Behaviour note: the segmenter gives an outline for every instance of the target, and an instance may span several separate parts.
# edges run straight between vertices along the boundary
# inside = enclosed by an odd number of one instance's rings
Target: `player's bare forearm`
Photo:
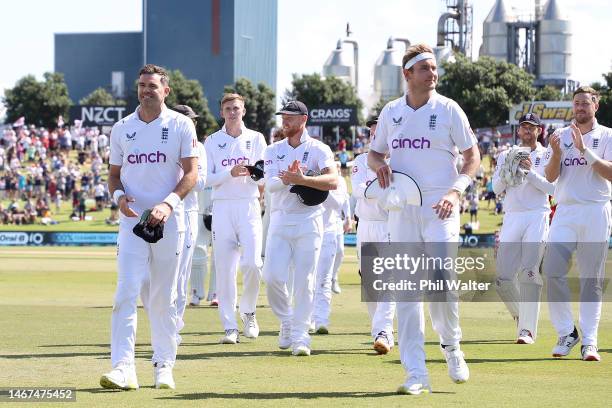
[[[608,180],[608,181],[612,181],[612,162],[605,160],[600,159],[593,163],[592,166],[593,170],[602,177]]]
[[[377,152],[371,149],[370,149],[367,156],[367,164],[372,170],[376,172],[380,167],[386,165],[385,159],[385,155],[386,154]]]
[[[182,199],[192,190],[196,183],[198,178],[197,158],[193,157],[180,159],[184,173],[183,177],[181,179],[173,191],[175,193]]]
[[[480,166],[481,160],[479,151],[477,145],[475,145],[466,150],[462,153],[464,161],[464,163],[461,169],[460,173],[467,175],[473,179],[476,173]]]
[[[111,198],[116,190],[120,190],[125,191],[120,179],[121,166],[110,165],[110,169],[108,179],[108,185]]]
[[[300,184],[310,187],[325,191],[336,190],[338,183],[338,176],[337,172],[335,168],[327,168],[322,170],[322,174],[318,176],[305,176],[303,180]]]
[[[553,154],[550,159],[549,163],[545,166],[545,174],[547,181],[552,182],[556,181],[560,174],[561,157],[555,154]]]

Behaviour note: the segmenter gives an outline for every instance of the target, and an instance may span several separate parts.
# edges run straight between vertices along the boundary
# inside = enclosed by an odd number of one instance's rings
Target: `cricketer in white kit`
[[[342,293],[339,281],[339,273],[340,267],[344,258],[345,251],[344,244],[344,235],[352,229],[353,223],[350,195],[348,193],[348,188],[345,188],[344,200],[337,220],[336,254],[334,259],[332,279],[331,282],[331,289],[333,293],[338,294]],[[341,177],[339,178],[340,182],[346,184],[341,172],[340,162],[336,162],[339,173]]]
[[[265,153],[265,177],[267,189],[272,195],[272,209],[267,241],[263,276],[266,283],[268,300],[273,312],[281,322],[279,337],[279,348],[284,349],[292,348],[292,354],[298,356],[310,356],[310,338],[308,331],[312,317],[316,267],[319,256],[323,232],[322,217],[323,208],[322,204],[310,206],[303,204],[295,193],[290,192],[291,185],[302,185],[321,190],[332,190],[336,188],[338,176],[333,154],[328,146],[310,137],[305,127],[309,111],[304,104],[298,101],[290,101],[276,114],[282,114],[283,131],[286,138],[269,146]],[[287,286],[289,275],[288,269],[292,263],[294,268],[293,305],[291,304]],[[307,175],[311,172],[319,175]]]
[[[376,136],[370,147],[367,164],[376,171],[381,187],[386,188],[389,184],[391,169],[405,173],[415,180],[422,192],[422,207],[408,206],[399,211],[389,211],[388,230],[391,242],[418,243],[433,243],[425,246],[432,252],[429,256],[452,257],[457,254],[444,252],[457,246],[440,243],[459,243],[459,197],[469,185],[480,163],[480,158],[476,139],[463,112],[457,103],[434,92],[438,77],[435,57],[431,48],[422,44],[409,47],[403,59],[404,74],[408,87],[407,94],[387,104],[380,113]],[[399,393],[418,394],[431,391],[427,370],[425,365],[423,300],[397,303],[399,343],[401,361],[407,373],[407,381],[397,389]],[[430,302],[429,307],[433,327],[439,335],[441,348],[448,365],[449,376],[456,383],[466,382],[469,377],[469,370],[460,349],[461,330],[459,326],[458,301],[452,300]],[[464,164],[460,174],[456,173],[456,146],[464,157]],[[385,164],[385,156],[390,153],[390,165]]]
[[[225,121],[223,128],[205,139],[208,167],[207,184],[213,187],[213,208],[212,231],[216,273],[217,294],[219,301],[219,313],[225,333],[220,342],[226,344],[234,344],[240,341],[236,317],[237,293],[237,271],[239,264],[243,277],[243,290],[239,308],[244,327],[243,333],[245,337],[258,338],[259,330],[255,314],[261,275],[262,218],[259,200],[260,194],[259,183],[252,179],[246,165],[254,165],[258,160],[263,160],[266,143],[262,134],[246,128],[242,120],[246,112],[243,97],[237,94],[225,94],[221,102],[221,114]]]
[[[529,158],[522,160],[520,165],[527,174],[520,185],[508,185],[506,177],[508,172],[507,159],[509,150],[503,152],[499,155],[493,178],[493,190],[497,196],[505,192],[504,207],[505,213],[499,238],[500,244],[497,252],[496,267],[497,276],[496,289],[500,297],[517,323],[517,344],[533,344],[536,338],[540,306],[540,300],[543,283],[539,270],[548,234],[550,209],[548,197],[554,193],[554,184],[547,181],[544,175],[546,160],[546,149],[537,140],[541,130],[541,119],[535,114],[529,113],[520,118],[518,132],[521,143],[520,147],[529,149]]]
[[[364,194],[368,185],[376,179],[376,173],[367,166],[367,152],[357,156],[354,160],[351,176],[352,194],[356,201],[355,213],[359,219],[357,230],[357,243],[358,257],[361,257],[361,244],[367,242],[389,242],[387,223],[388,212],[381,207],[376,199],[367,199]],[[395,302],[367,302],[367,307],[371,322],[371,334],[374,341],[373,348],[380,354],[387,354],[394,345],[393,323],[396,307]],[[370,129],[370,141],[374,140],[378,117],[367,122]]]
[[[118,237],[117,284],[112,314],[111,331],[111,357],[113,370],[101,377],[100,382],[104,388],[137,389],[138,385],[134,364],[134,351],[137,320],[137,301],[143,282],[149,277],[149,298],[146,306],[149,316],[156,388],[175,388],[172,371],[177,351],[177,320],[176,299],[178,270],[185,229],[184,213],[182,200],[195,185],[197,178],[197,142],[195,128],[190,119],[165,107],[164,100],[170,91],[167,72],[161,67],[147,65],[141,69],[138,84],[139,106],[135,112],[115,124],[111,136],[109,188],[122,213]],[[151,227],[164,222],[163,238],[154,244],[148,243],[131,232],[142,212],[152,208],[148,223]]]
[[[579,325],[582,336],[581,356],[584,361],[600,361],[598,350],[597,335],[602,305],[602,291],[611,225],[611,213],[610,209],[612,170],[612,129],[598,124],[594,116],[599,106],[599,93],[591,87],[580,87],[573,93],[573,110],[575,119],[570,126],[557,131],[552,135],[547,154],[551,156],[545,170],[546,178],[551,182],[556,180],[555,197],[558,205],[550,227],[549,237],[543,263],[543,271],[547,281],[547,297],[550,317],[559,337],[558,341],[552,352],[553,357],[567,356],[580,339],[571,311],[570,292],[567,280],[570,258],[575,250],[580,280],[580,290]]]
[[[214,248],[212,248],[212,232],[207,227],[204,221],[204,216],[212,216],[212,187],[204,187],[204,191],[198,192],[198,233],[193,257],[192,268],[190,278],[191,295],[190,306],[199,306],[202,299],[211,302],[211,306],[218,306],[218,300],[216,294],[216,271],[214,259]],[[207,277],[209,277],[209,282],[207,295],[204,287]],[[209,247],[211,247],[210,272],[209,271]]]
[[[316,269],[316,286],[314,300],[314,307],[312,320],[314,324],[314,329],[317,334],[329,334],[329,319],[331,311],[332,287],[332,282],[338,249],[338,239],[343,239],[343,230],[341,235],[338,234],[338,221],[340,220],[342,227],[342,220],[341,216],[342,210],[348,206],[348,189],[345,181],[343,177],[339,175],[337,181],[338,185],[337,189],[330,192],[327,198],[323,203],[324,210],[322,215],[323,229],[323,235],[319,257]]]

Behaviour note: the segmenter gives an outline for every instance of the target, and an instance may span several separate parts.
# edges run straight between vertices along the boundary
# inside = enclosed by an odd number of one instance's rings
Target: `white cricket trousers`
[[[500,243],[497,254],[496,265],[496,288],[498,293],[513,317],[518,317],[517,335],[524,329],[529,330],[535,340],[537,336],[537,329],[540,305],[540,297],[543,284],[539,269],[543,256],[549,229],[549,211],[539,211],[507,212],[504,216],[500,236]]]
[[[256,311],[256,307],[260,284],[262,263],[261,255],[262,235],[262,224],[260,204],[257,198],[250,199],[216,200],[213,203],[212,231],[216,273],[217,294],[219,302],[219,314],[224,330],[238,329],[235,312],[237,304],[237,272],[239,264],[243,277],[243,291],[240,301],[239,309],[240,313],[252,313]],[[242,248],[242,256],[239,249]]]
[[[547,280],[547,297],[551,321],[559,336],[564,336],[573,332],[574,321],[571,309],[570,292],[567,277],[572,252],[576,251],[576,259],[580,280],[580,289],[579,326],[582,333],[582,345],[597,345],[597,333],[601,314],[602,302],[601,298],[610,233],[611,219],[610,202],[587,204],[559,204],[552,221],[543,264],[544,274]]]
[[[205,227],[203,219],[204,214],[198,213],[198,232],[192,260],[192,267],[190,277],[191,292],[201,299],[206,298],[211,301],[213,294],[216,293],[216,278],[214,256],[212,252],[215,249],[211,247],[212,239],[212,233]],[[204,285],[208,275],[208,262],[209,258],[208,251],[211,246],[210,278],[207,296]]]
[[[198,218],[200,218],[197,211],[190,211],[185,213],[185,234],[184,245],[179,266],[179,272],[177,284],[177,308],[178,320],[177,327],[178,331],[182,330],[184,323],[183,317],[186,309],[188,292],[188,285],[192,268],[192,260],[196,241],[198,233]]]
[[[316,266],[318,261],[323,233],[322,220],[321,216],[309,218],[297,225],[293,224],[289,225],[282,223],[282,211],[275,211],[272,215],[271,223],[269,227],[263,276],[267,286],[267,293],[268,301],[273,312],[283,324],[291,325],[291,338],[293,346],[300,345],[310,346],[310,337],[308,333],[313,309]],[[289,267],[292,263],[294,268],[293,289],[293,306],[291,305],[287,285],[289,278]]]
[[[336,255],[334,261],[333,269],[332,280],[338,281],[338,276],[340,267],[344,258],[345,253],[344,242],[344,232],[340,233],[337,233],[336,240],[337,247],[336,248]]]
[[[371,322],[371,334],[374,340],[379,332],[384,331],[390,336],[393,336],[393,323],[396,307],[396,302],[366,302],[367,307]],[[358,256],[361,257],[361,242],[388,242],[387,221],[365,220],[360,218],[357,230],[357,242]]]
[[[314,308],[312,320],[314,321],[316,327],[323,326],[329,326],[329,317],[331,310],[331,305],[332,293],[331,289],[335,260],[337,256],[337,239],[338,235],[336,230],[324,231],[318,262],[316,269],[315,291],[314,302]]]
[[[111,322],[111,359],[113,367],[120,365],[134,365],[134,354],[137,325],[137,301],[142,289],[145,308],[149,316],[153,353],[152,362],[173,366],[176,358],[177,350],[177,319],[176,298],[180,256],[183,248],[184,232],[177,232],[174,222],[166,224],[163,238],[155,244],[148,243],[133,233],[132,229],[139,218],[130,219],[122,217],[118,235],[117,251],[118,255],[117,260],[118,275]]]
[[[441,194],[429,195],[423,194],[423,203],[421,207],[409,206],[400,211],[389,211],[388,229],[391,242],[422,243],[446,243],[459,241],[459,211],[458,206],[450,217],[444,220],[440,220],[431,207],[440,200]],[[409,375],[416,376],[426,376],[424,341],[425,320],[423,308],[423,300],[408,302],[397,302],[398,329],[400,356],[402,364]],[[429,302],[429,310],[434,330],[438,333],[441,345],[459,345],[462,334],[459,324],[458,301],[437,302]],[[438,244],[433,244],[425,247],[431,252],[429,256],[453,257],[457,254],[443,253],[435,253],[438,249],[443,250],[445,246]]]

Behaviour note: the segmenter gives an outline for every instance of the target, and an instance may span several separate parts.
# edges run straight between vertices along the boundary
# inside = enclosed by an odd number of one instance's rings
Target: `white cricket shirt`
[[[451,188],[458,174],[456,167],[456,147],[462,152],[474,146],[477,142],[465,114],[456,102],[434,92],[426,104],[416,110],[407,105],[405,95],[385,105],[379,116],[375,139],[371,143],[371,149],[380,153],[390,153],[390,167],[394,170],[403,172],[414,178],[423,194],[436,193],[444,194]]]

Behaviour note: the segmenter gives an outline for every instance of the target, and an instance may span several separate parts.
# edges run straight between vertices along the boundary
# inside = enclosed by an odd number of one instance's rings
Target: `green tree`
[[[400,97],[400,95],[397,96],[388,98],[383,98],[381,97],[377,103],[370,109],[369,116],[370,117],[378,116],[383,108],[387,103]]]
[[[79,102],[80,105],[98,105],[105,106],[124,105],[127,103],[123,100],[119,99],[115,99],[107,90],[102,87],[98,87],[88,95],[81,99]]]
[[[605,84],[597,83],[592,84],[593,88],[600,92],[600,96],[599,107],[598,111],[596,115],[598,122],[605,126],[612,127],[612,71],[602,75],[605,81]]]
[[[534,77],[514,64],[497,61],[489,57],[481,57],[478,61],[472,62],[461,54],[457,54],[455,63],[444,63],[445,74],[440,78],[438,90],[441,94],[455,100],[464,110],[473,127],[486,127],[499,125],[505,123],[508,119],[508,112],[513,105],[528,100],[532,100],[535,95],[536,91],[532,85]]]
[[[352,84],[333,76],[323,78],[317,73],[300,75],[293,73],[292,89],[286,91],[282,99],[283,103],[295,99],[304,103],[310,109],[317,105],[330,104],[351,105],[357,107],[357,118],[359,123],[363,123],[363,116],[362,112],[363,104]],[[346,126],[340,126],[340,136],[347,139],[350,134],[350,127]],[[328,126],[323,126],[323,135],[331,135],[334,127]]]
[[[28,75],[20,79],[12,89],[5,90],[4,103],[7,109],[6,116],[6,123],[12,123],[20,117],[24,116],[27,122],[39,126],[53,128],[57,126],[57,119],[61,114],[67,122],[69,108],[72,104],[68,94],[68,89],[64,81],[63,74],[47,72],[43,77],[43,81],[37,81],[33,75]]]
[[[537,89],[536,93],[534,97],[535,100],[546,101],[563,101],[564,97],[560,90],[556,88],[549,85],[547,85],[542,88]]]
[[[275,112],[275,94],[273,90],[263,83],[259,83],[256,88],[247,78],[240,78],[232,85],[226,85],[224,89],[224,93],[235,93],[239,94],[245,98],[245,102],[246,114],[244,118],[245,125],[249,128],[257,130],[267,136],[275,124],[274,114]]]

